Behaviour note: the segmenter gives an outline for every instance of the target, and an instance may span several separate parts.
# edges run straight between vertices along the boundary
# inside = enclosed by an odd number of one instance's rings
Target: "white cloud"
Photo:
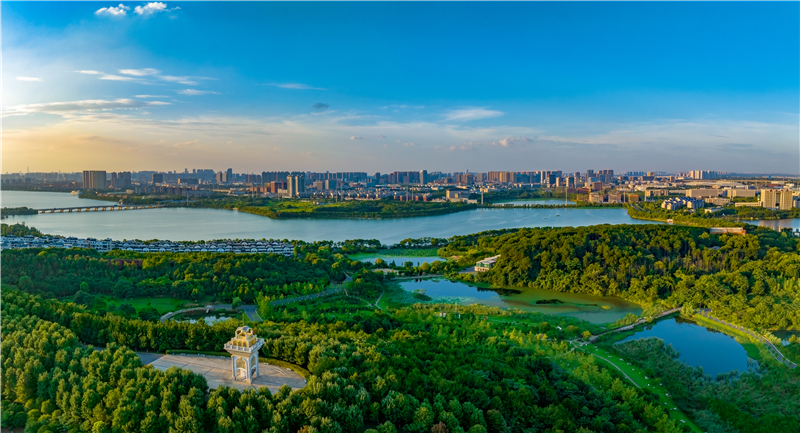
[[[375,134],[377,135],[373,135],[374,138],[385,139],[387,138],[387,136],[379,134]]]
[[[5,110],[3,115],[20,115],[36,113],[58,114],[66,117],[71,114],[113,110],[118,109],[136,109],[151,106],[171,105],[169,102],[155,101],[141,101],[129,99],[117,99],[115,100],[89,100],[28,104],[18,105]]]
[[[78,71],[72,71],[74,72],[83,74],[94,75],[103,75],[104,73],[99,71],[93,70],[80,70]]]
[[[516,143],[521,142],[532,142],[533,140],[527,137],[513,137],[509,136],[502,139],[497,142],[493,142],[490,144],[497,146],[508,147],[513,147]]]
[[[197,82],[192,80],[192,77],[170,76],[160,76],[159,79],[170,82],[176,82],[180,84],[189,85],[197,85]]]
[[[468,108],[452,110],[445,114],[445,120],[450,121],[469,121],[503,116],[506,113],[500,112],[502,111],[490,110],[478,107],[476,108]]]
[[[118,4],[120,5],[116,7],[108,7],[102,8],[96,11],[95,10],[95,15],[100,16],[125,16],[127,11],[131,8],[122,4]]]
[[[42,81],[42,79],[37,77],[29,77],[19,76],[15,78],[20,81],[33,82],[37,82]]]
[[[99,78],[100,80],[119,81],[143,81],[140,79],[136,78],[117,75],[109,74],[105,74]]]
[[[415,143],[411,142],[408,142],[404,143],[404,146],[407,147],[411,147],[415,146]]]
[[[144,68],[142,69],[119,69],[118,72],[127,75],[140,76],[157,75],[162,71],[152,68]]]
[[[315,87],[300,83],[274,83],[269,85],[277,87],[286,89],[303,90],[325,90],[327,89]]]
[[[168,96],[162,95],[135,95],[136,98],[165,98]]]
[[[155,14],[159,12],[168,12],[180,9],[180,7],[176,7],[168,9],[166,4],[162,2],[150,2],[143,6],[136,6],[133,12],[141,16],[147,16]]]
[[[211,91],[207,91],[192,89],[184,89],[186,90],[181,90],[177,92],[180,94],[194,96],[209,94],[220,94],[217,92]]]
[[[360,136],[359,136],[351,136],[350,139],[353,140],[360,140],[364,138]]]

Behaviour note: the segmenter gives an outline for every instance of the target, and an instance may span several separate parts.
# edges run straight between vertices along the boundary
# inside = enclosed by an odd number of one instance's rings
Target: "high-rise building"
[[[152,176],[152,183],[154,184],[163,183],[164,179],[163,177],[163,173],[153,173]]]
[[[428,183],[428,177],[427,170],[421,170],[420,173],[420,179],[419,181],[421,185],[424,185]]]
[[[94,190],[106,189],[106,171],[90,170],[83,170],[83,188],[86,189],[96,189]]]
[[[794,202],[792,191],[788,190],[775,190],[773,189],[769,190],[765,189],[761,191],[761,203],[762,207],[771,209],[790,210],[793,208]]]
[[[234,180],[233,175],[232,168],[228,168],[225,173],[224,180],[225,183],[232,183]]]
[[[121,173],[112,172],[110,175],[111,187],[114,189],[126,189],[131,188],[132,184],[130,172],[119,172]]]
[[[291,175],[287,177],[287,186],[288,194],[293,197],[297,197],[305,192],[305,176],[302,174],[295,175]]]

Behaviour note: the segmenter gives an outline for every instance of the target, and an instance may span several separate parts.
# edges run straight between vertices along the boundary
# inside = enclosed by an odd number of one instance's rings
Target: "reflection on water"
[[[200,311],[202,312],[193,312],[183,313],[175,317],[173,320],[195,324],[199,322],[202,318],[205,324],[210,325],[232,319],[237,319],[238,315],[223,313],[210,314]]]
[[[618,343],[648,337],[657,337],[672,345],[680,354],[679,359],[689,365],[696,367],[701,366],[705,372],[713,377],[719,374],[735,371],[743,372],[748,370],[748,357],[743,346],[732,337],[718,331],[701,326],[693,322],[680,317],[676,317],[658,322],[627,338]]]
[[[442,279],[422,279],[410,281],[404,281],[400,283],[404,290],[424,289],[435,301],[452,302],[456,300],[465,305],[480,304],[505,308],[515,308],[525,311],[533,311],[549,314],[566,315],[597,324],[613,322],[623,317],[626,313],[641,314],[641,308],[635,304],[613,297],[600,297],[582,294],[562,293],[538,289],[493,289],[483,288],[461,282]]]
[[[796,230],[800,230],[800,218],[791,218],[793,219],[769,220],[763,220],[753,221],[750,223],[755,223],[761,226],[765,227],[769,227],[775,230],[778,230],[786,228],[791,228],[796,231]]]
[[[420,257],[410,256],[390,256],[379,254],[351,254],[347,256],[353,260],[369,262],[374,264],[376,259],[380,258],[381,259],[388,264],[394,261],[396,265],[403,266],[406,262],[411,261],[414,266],[420,266],[421,264],[426,262],[430,264],[435,261],[439,261],[443,262],[447,260],[437,256]]]
[[[563,209],[479,209],[438,216],[376,220],[297,219],[279,220],[241,212],[215,209],[165,208],[145,210],[34,215],[9,217],[5,222],[10,223],[25,222],[45,233],[68,236],[121,239],[163,239],[172,241],[227,239],[284,239],[312,241],[328,240],[339,241],[350,239],[378,239],[386,244],[394,244],[406,238],[436,237],[442,238],[504,228],[582,226],[602,224],[653,224],[652,222],[632,219],[623,208]],[[5,191],[0,196],[3,206],[42,208],[93,203],[62,193]]]

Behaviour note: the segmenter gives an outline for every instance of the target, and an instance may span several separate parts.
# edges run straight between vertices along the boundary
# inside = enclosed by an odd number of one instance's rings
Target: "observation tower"
[[[245,381],[249,383],[259,375],[258,358],[258,351],[264,344],[264,340],[257,337],[249,326],[242,326],[237,329],[234,337],[224,345],[224,349],[232,355],[232,368],[233,376],[235,381]]]

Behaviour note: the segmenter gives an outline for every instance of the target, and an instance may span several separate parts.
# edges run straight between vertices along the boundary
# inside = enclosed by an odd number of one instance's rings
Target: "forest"
[[[547,324],[491,324],[465,309],[461,316],[440,317],[434,308],[417,306],[394,311],[389,318],[380,310],[374,313],[381,327],[369,330],[358,324],[305,320],[288,323],[268,321],[255,325],[257,333],[268,341],[261,354],[305,366],[314,374],[304,389],[293,393],[286,387],[274,395],[265,390],[242,392],[225,387],[209,391],[203,377],[176,369],[160,372],[143,366],[129,347],[141,349],[133,340],[146,339],[148,333],[157,333],[163,345],[210,345],[209,341],[229,338],[237,323],[210,326],[185,324],[185,334],[155,324],[112,316],[98,317],[78,306],[45,299],[6,287],[2,293],[3,328],[2,333],[2,382],[16,385],[3,387],[3,425],[34,431],[105,432],[372,432],[435,432],[508,433],[517,431],[634,432],[638,431],[675,432],[683,431],[650,394],[619,383],[616,387],[597,388],[553,364],[548,358],[569,351],[567,343],[546,339]],[[134,330],[142,325],[154,327],[147,332]],[[107,347],[96,351],[81,343]]]
[[[438,251],[441,256],[459,256],[462,264],[499,254],[500,258],[490,271],[473,275],[459,274],[454,276],[471,281],[490,283],[497,287],[534,288],[606,296],[618,296],[647,307],[652,306],[666,309],[682,306],[712,308],[716,316],[747,327],[761,330],[800,327],[800,311],[796,307],[800,301],[800,257],[797,238],[765,228],[748,227],[748,235],[710,235],[706,229],[663,225],[603,225],[590,227],[544,228],[489,232],[451,238],[449,244]]]

